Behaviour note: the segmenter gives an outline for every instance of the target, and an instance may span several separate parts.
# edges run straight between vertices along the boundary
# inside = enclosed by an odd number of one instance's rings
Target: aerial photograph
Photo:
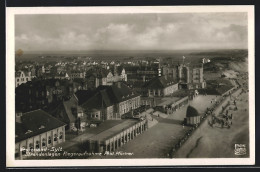
[[[75,14],[15,14],[14,19],[15,71],[15,114],[15,142],[14,153],[15,160],[85,159],[149,159],[158,158],[162,159],[201,158],[250,158],[249,110],[248,37],[248,12],[224,12],[150,13],[97,13]]]

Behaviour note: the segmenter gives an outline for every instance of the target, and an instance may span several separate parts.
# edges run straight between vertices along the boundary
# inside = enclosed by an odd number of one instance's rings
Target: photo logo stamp
[[[247,153],[246,148],[246,144],[235,144],[235,150],[234,151],[235,155],[246,155],[246,151]]]

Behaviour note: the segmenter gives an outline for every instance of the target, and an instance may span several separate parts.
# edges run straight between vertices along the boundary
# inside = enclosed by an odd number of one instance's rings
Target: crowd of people
[[[221,106],[222,106],[222,104],[227,97],[230,96],[240,88],[241,87],[238,87],[229,92],[229,94],[224,95],[219,98],[218,100],[216,99],[211,100],[211,104],[212,103],[214,104],[210,107],[206,107],[208,108],[206,110],[201,118],[200,123],[197,124],[192,126],[189,130],[187,130],[183,137],[179,139],[177,143],[174,146],[168,155],[168,157],[171,157],[171,159],[174,155],[180,148],[188,139],[196,130],[205,120],[209,115],[215,115],[214,111]],[[217,96],[216,97],[217,99]]]

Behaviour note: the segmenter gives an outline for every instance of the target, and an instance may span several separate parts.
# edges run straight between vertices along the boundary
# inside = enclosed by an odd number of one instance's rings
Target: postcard
[[[7,167],[56,167],[79,166],[153,166],[226,165],[253,165],[255,161],[255,113],[254,24],[254,6],[235,6],[114,6],[100,7],[6,7],[6,53],[6,100],[7,104],[6,123],[6,153]]]

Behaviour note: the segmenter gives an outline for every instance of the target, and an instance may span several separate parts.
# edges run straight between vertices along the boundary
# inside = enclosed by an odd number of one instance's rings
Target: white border
[[[181,6],[175,7],[171,6],[149,7],[145,6],[133,7],[18,7],[20,8],[10,7],[6,7],[6,61],[6,110],[6,167],[27,167],[74,166],[155,166],[198,165],[255,165],[255,86],[255,82],[254,78],[255,72],[254,59],[255,55],[254,34],[254,6],[244,5],[242,6]],[[14,41],[14,14],[76,14],[109,13],[200,13],[202,12],[248,12],[248,52],[249,56],[248,60],[249,72],[249,91],[250,89],[249,102],[250,107],[249,110],[250,144],[250,158],[207,158],[185,159],[115,159],[117,160],[109,159],[92,159],[84,160],[80,159],[60,160],[14,160],[15,144],[15,124],[15,93],[15,83],[14,68],[15,64],[14,55],[15,50]]]

